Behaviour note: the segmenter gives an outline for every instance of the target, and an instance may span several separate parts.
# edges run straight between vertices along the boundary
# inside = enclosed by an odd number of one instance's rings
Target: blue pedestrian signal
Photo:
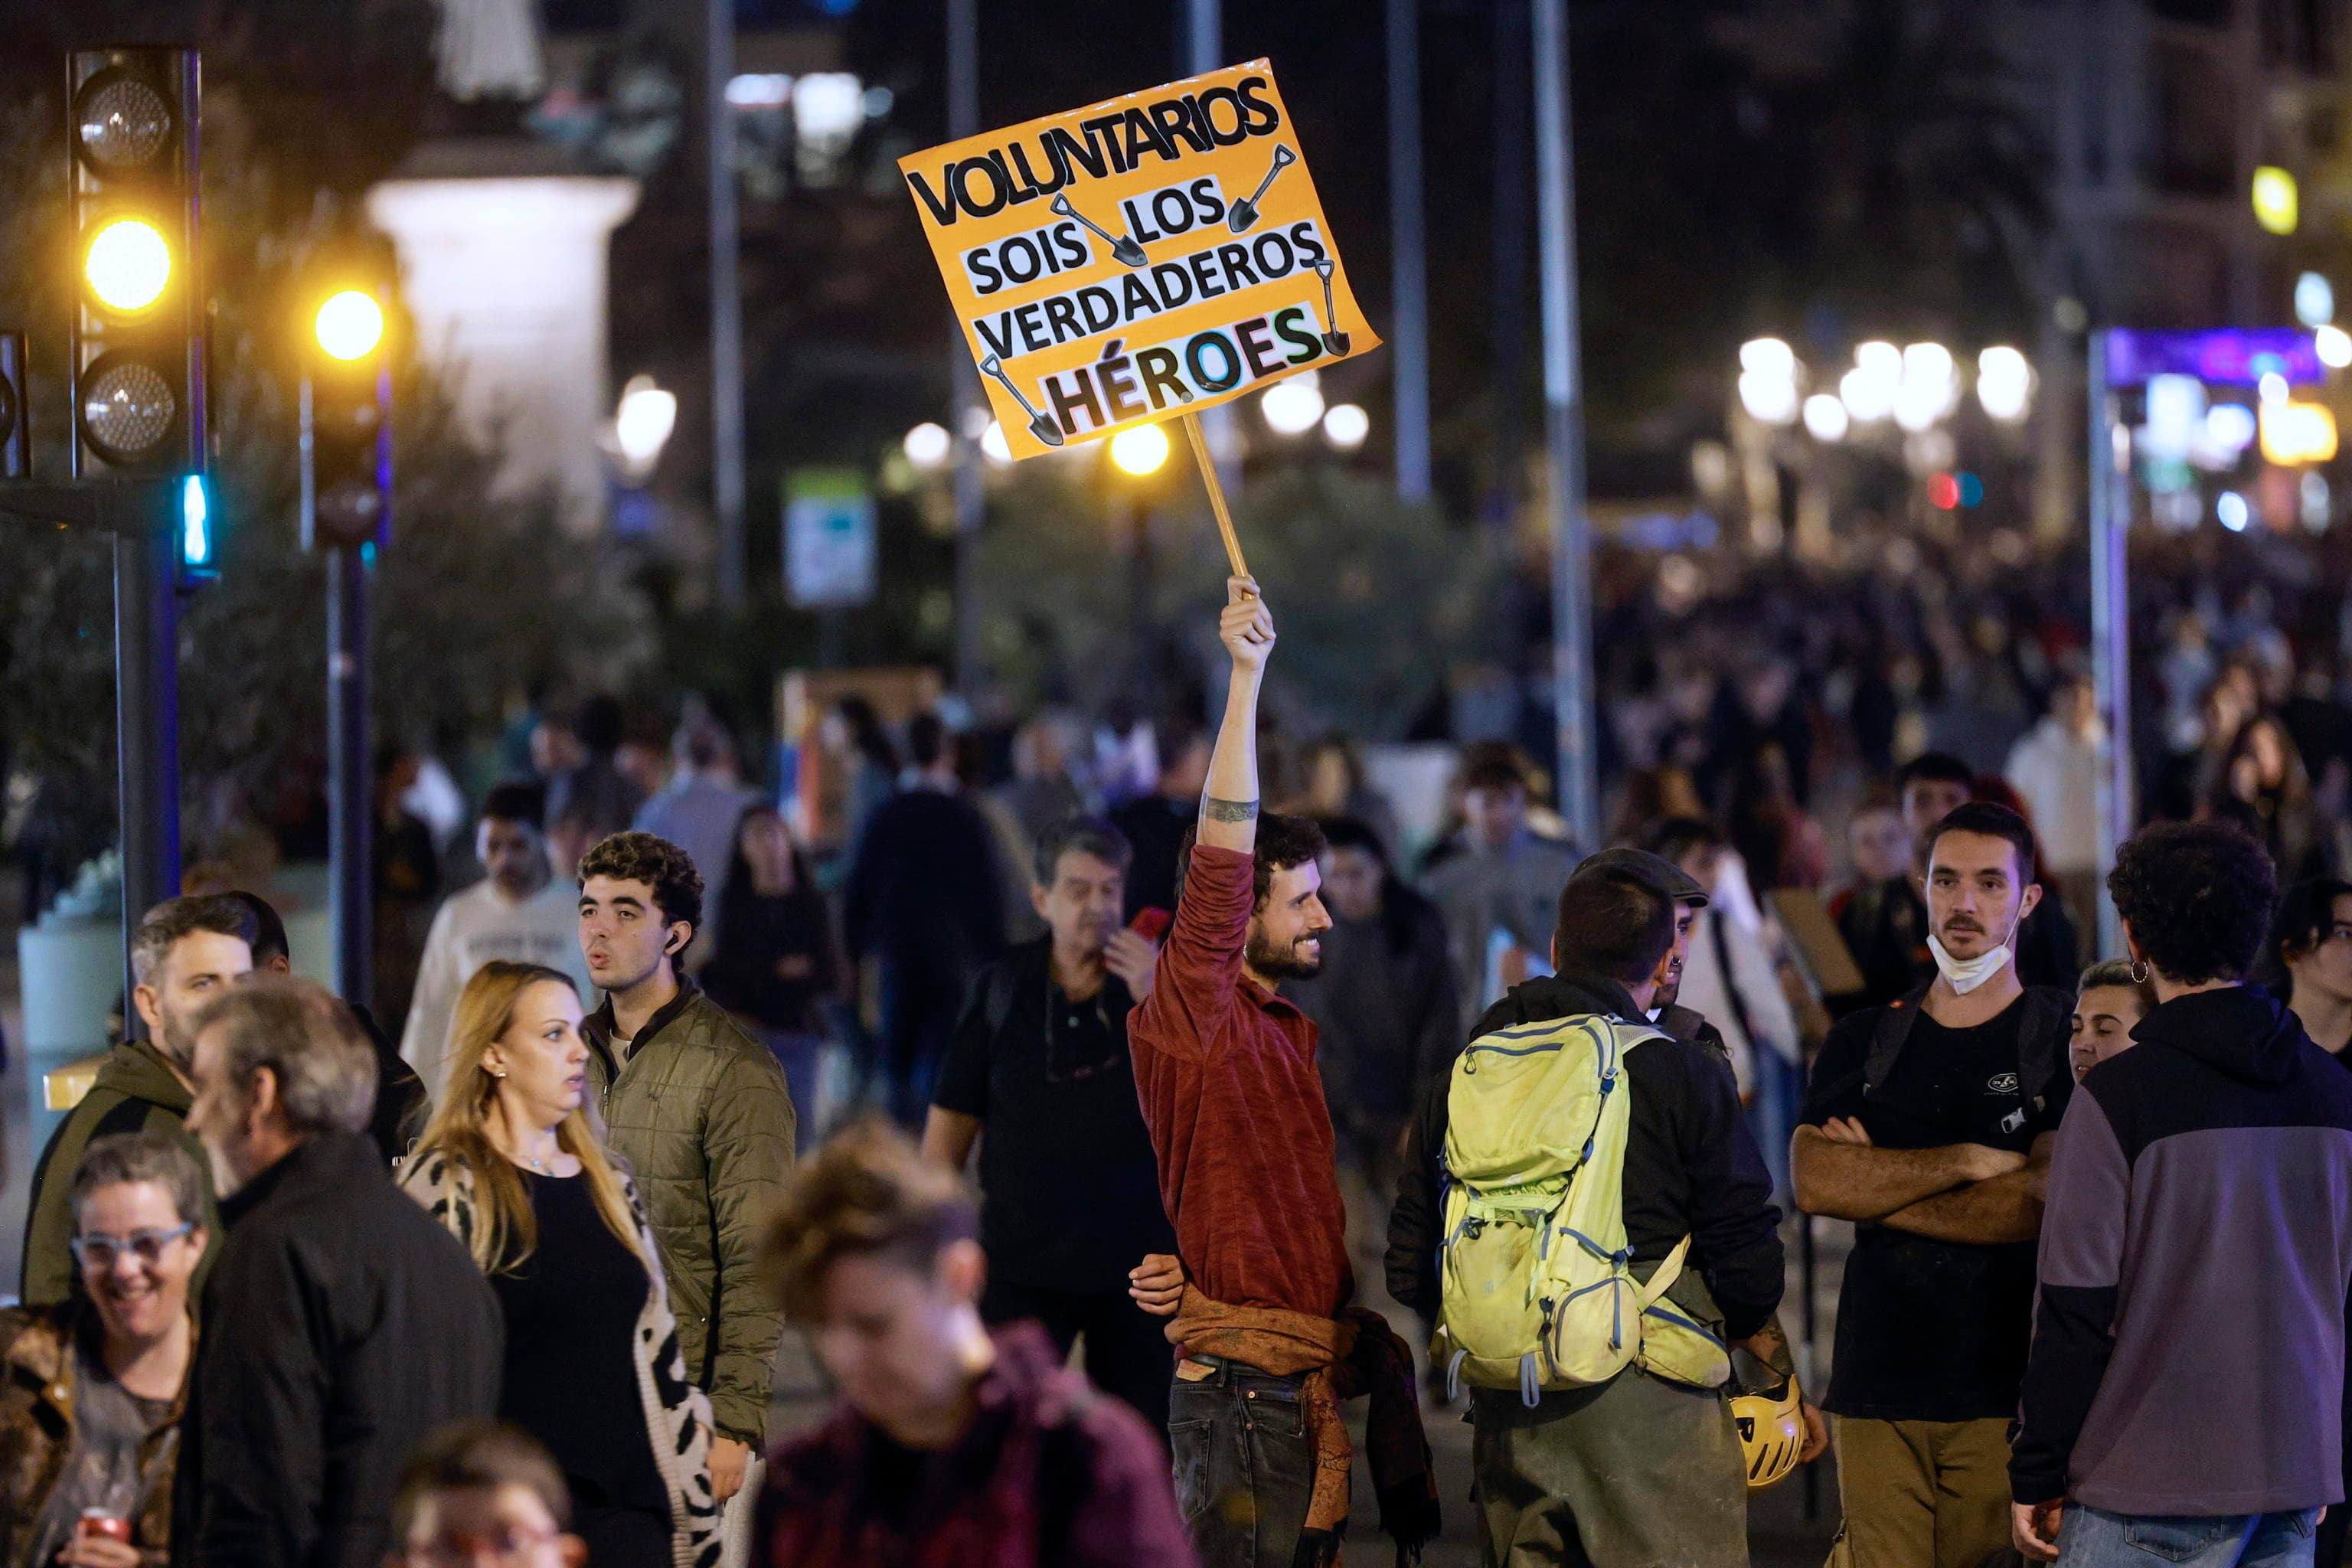
[[[205,580],[217,576],[215,543],[205,479],[200,475],[189,475],[184,480],[176,536],[176,556],[182,581]]]

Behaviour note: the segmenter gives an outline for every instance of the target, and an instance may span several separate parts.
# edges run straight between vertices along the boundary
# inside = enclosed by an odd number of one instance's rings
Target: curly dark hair
[[[1328,847],[1322,827],[1311,817],[1268,813],[1260,816],[1255,836],[1253,869],[1254,911],[1263,908],[1268,897],[1273,878],[1278,872],[1318,858]],[[1187,830],[1181,844],[1177,879],[1177,894],[1181,900],[1197,836],[1197,827]]]
[[[649,888],[665,923],[682,922],[700,928],[705,884],[689,854],[677,845],[650,833],[628,831],[611,835],[593,846],[581,860],[577,878],[583,886],[594,876],[643,882]]]
[[[2147,827],[2120,847],[2107,886],[2116,910],[2148,963],[2164,977],[2181,984],[2242,981],[2263,948],[2277,900],[2276,875],[2267,854],[2256,841],[2235,826],[2216,823],[2163,823]]]

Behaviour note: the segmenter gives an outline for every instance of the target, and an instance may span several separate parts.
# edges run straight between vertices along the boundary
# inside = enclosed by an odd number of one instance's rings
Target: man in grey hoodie
[[[2320,1510],[2345,1500],[2340,1464],[2347,1285],[2352,1284],[2352,1076],[2309,1041],[2296,1017],[2263,990],[2244,985],[2276,900],[2273,873],[2263,848],[2233,827],[2167,823],[2124,845],[2108,883],[2135,965],[2151,973],[2160,1004],[2134,1028],[2134,1047],[2093,1068],[2065,1112],[2051,1164],[2041,1242],[2035,1324],[2011,1469],[2014,1544],[2031,1560],[2095,1568],[2160,1559],[2206,1567],[2310,1564]]]

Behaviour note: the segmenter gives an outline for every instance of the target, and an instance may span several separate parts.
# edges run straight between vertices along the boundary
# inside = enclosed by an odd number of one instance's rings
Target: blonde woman
[[[499,1416],[538,1437],[555,1456],[575,1500],[575,1528],[599,1568],[697,1568],[717,1560],[719,1513],[709,1476],[709,1412],[706,1395],[688,1380],[656,1248],[632,1182],[607,1156],[587,1100],[581,1004],[567,975],[540,965],[493,961],[473,975],[456,1005],[447,1085],[436,1113],[404,1167],[401,1184],[467,1246],[497,1292],[505,1316],[507,1351]]]

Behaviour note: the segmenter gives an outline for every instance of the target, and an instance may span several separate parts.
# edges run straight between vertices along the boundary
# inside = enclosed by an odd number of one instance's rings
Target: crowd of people
[[[1228,668],[1216,721],[1095,738],[1040,721],[1004,735],[1008,778],[975,788],[977,738],[921,710],[894,727],[857,698],[836,702],[772,794],[746,786],[725,731],[690,715],[660,779],[626,760],[608,707],[528,727],[513,779],[484,794],[471,848],[484,875],[431,914],[392,1028],[294,975],[279,912],[253,892],[188,892],[138,922],[127,1036],[41,1152],[17,1306],[0,1314],[0,1562],[100,1568],[192,1564],[1206,1565],[1337,1563],[1363,1455],[1381,1529],[1408,1562],[1439,1536],[1445,1510],[1423,1413],[1460,1403],[1472,1430],[1474,1531],[1496,1568],[1744,1563],[1748,1495],[1836,1446],[1843,1564],[2342,1562],[2352,1143],[2352,882],[2333,879],[2326,816],[2267,809],[2272,750],[2213,747],[2224,794],[2131,838],[2103,883],[2081,816],[2105,742],[2084,683],[2061,661],[2000,762],[1894,741],[1848,796],[1843,881],[1815,810],[1814,699],[1780,665],[1632,766],[1608,847],[1570,845],[1523,753],[1502,740],[1464,750],[1440,832],[1418,845],[1344,742],[1279,755],[1262,708],[1276,623],[1255,583],[1234,579],[1216,629]],[[1790,1211],[1853,1223],[1828,1380],[1804,1388],[1781,1317]],[[812,1428],[772,1426],[779,1343],[803,1331],[836,1403]],[[2200,701],[2219,703],[2260,653],[2216,655]],[[2103,911],[2117,920],[2128,958],[2082,966]],[[2244,694],[2298,756],[2274,679]]]

